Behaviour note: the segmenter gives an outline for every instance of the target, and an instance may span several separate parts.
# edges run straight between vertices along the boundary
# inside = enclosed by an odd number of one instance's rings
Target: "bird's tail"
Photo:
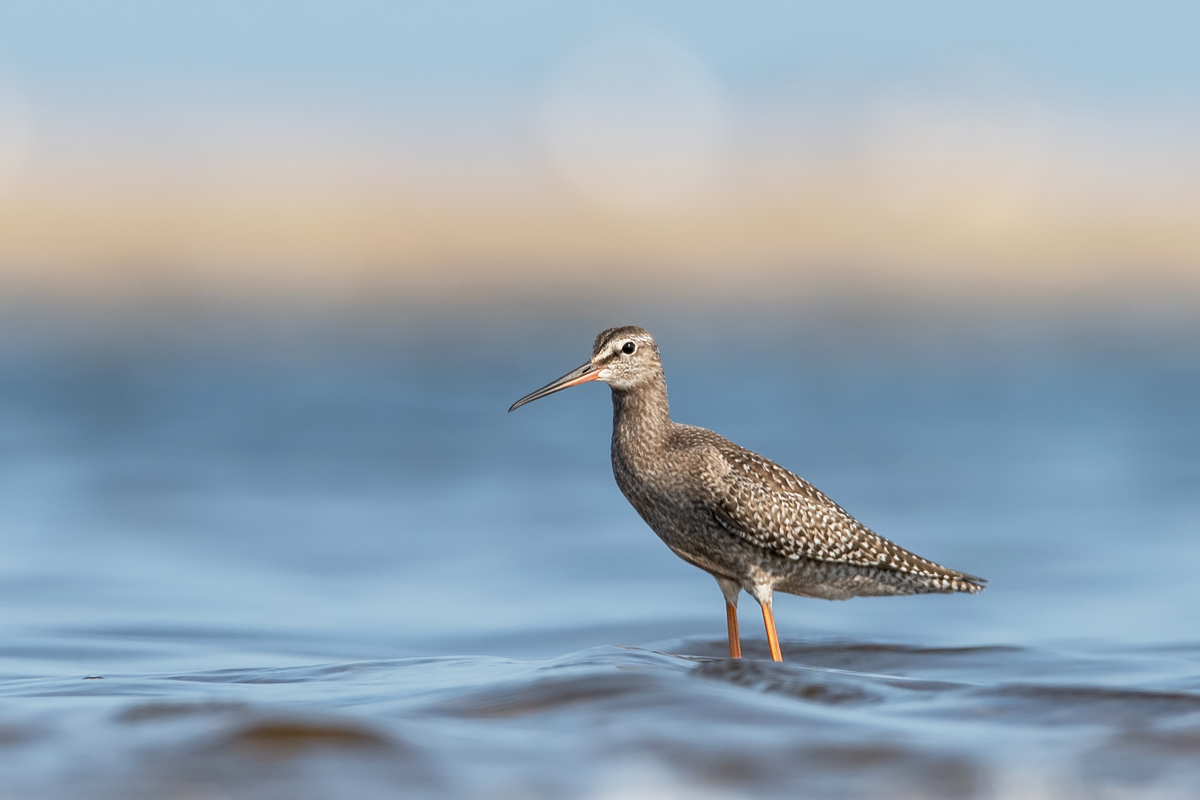
[[[978,593],[986,589],[987,579],[981,578],[973,575],[957,572],[953,577],[949,578],[949,583],[948,590],[953,592]]]

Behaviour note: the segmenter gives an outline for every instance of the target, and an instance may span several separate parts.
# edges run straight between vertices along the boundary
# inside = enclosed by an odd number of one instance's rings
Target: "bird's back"
[[[861,589],[853,594],[982,591],[985,581],[922,558],[871,531],[810,483],[783,467],[708,430],[692,426],[673,424],[668,446],[673,460],[690,475],[687,482],[696,502],[710,513],[714,522],[726,533],[795,566],[799,573],[817,567],[817,574],[853,574]],[[880,586],[867,586],[872,580]],[[789,591],[785,582],[779,588]]]

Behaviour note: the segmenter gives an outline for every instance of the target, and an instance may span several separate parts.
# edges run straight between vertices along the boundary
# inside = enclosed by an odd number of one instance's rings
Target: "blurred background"
[[[638,294],[777,297],[831,292],[949,296],[1043,302],[1195,294],[1200,250],[1200,56],[1193,45],[1197,11],[1182,3],[635,3],[225,3],[53,2],[6,8],[0,40],[0,281],[5,295],[69,300],[174,294],[330,303],[381,297],[422,302],[592,292],[599,274],[636,277]]]
[[[1200,743],[1200,535],[1200,8],[1188,3],[693,3],[50,2],[0,9],[0,797],[230,798],[447,796],[468,798],[881,797],[1191,797]],[[631,322],[651,329],[663,351],[675,419],[712,428],[807,477],[870,527],[929,558],[992,580],[985,594],[827,603],[780,596],[775,610],[788,662],[768,665],[756,608],[743,599],[746,662],[727,662],[718,587],[665,549],[618,494],[608,465],[609,392],[587,385],[504,415],[512,401],[584,362],[600,329]]]

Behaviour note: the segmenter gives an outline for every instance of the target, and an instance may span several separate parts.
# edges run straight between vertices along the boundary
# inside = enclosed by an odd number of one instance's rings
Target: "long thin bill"
[[[599,379],[599,370],[596,366],[589,362],[515,402],[509,409],[510,413],[521,406],[561,390],[587,382]]]

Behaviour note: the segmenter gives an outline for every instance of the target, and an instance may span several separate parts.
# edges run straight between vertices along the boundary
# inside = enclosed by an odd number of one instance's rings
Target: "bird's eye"
[[[622,348],[622,352],[626,354],[630,354],[634,353],[636,349],[636,345],[631,341],[629,341],[624,344]]]

